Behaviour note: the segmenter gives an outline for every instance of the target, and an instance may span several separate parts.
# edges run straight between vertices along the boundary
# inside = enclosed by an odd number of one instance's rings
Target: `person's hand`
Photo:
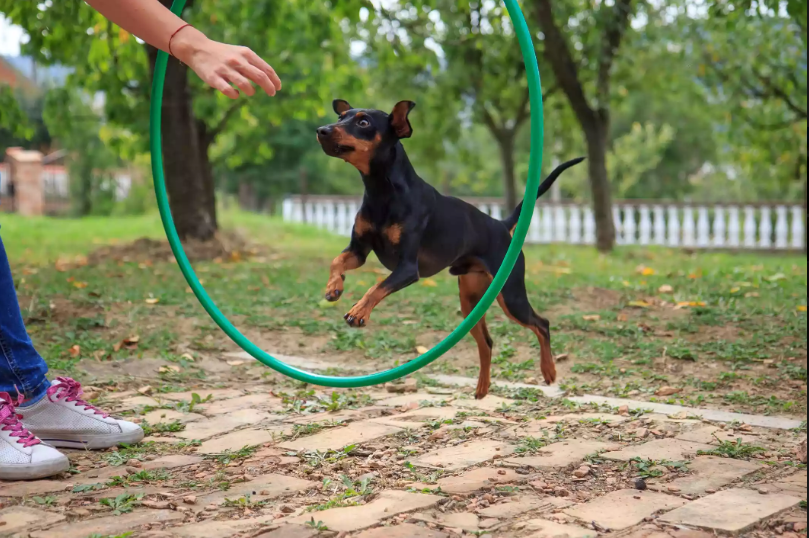
[[[239,89],[250,97],[256,93],[251,81],[255,83],[271,96],[281,89],[281,81],[274,69],[249,48],[220,43],[209,39],[193,27],[186,27],[176,34],[171,42],[171,50],[176,57],[191,68],[205,83],[232,99],[239,98]]]

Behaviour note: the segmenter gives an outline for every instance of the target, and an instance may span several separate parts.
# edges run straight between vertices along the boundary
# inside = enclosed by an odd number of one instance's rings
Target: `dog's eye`
[[[365,128],[370,127],[371,124],[370,124],[369,120],[365,119],[360,119],[358,122],[358,126],[362,128]]]

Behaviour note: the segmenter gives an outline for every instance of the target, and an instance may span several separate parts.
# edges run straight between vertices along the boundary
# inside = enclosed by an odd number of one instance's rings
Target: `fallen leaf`
[[[69,349],[69,353],[71,357],[78,357],[81,353],[81,349],[79,345],[74,345]]]
[[[617,320],[620,322],[625,322],[629,320],[629,316],[626,314],[620,314],[617,316]]]
[[[644,301],[632,301],[628,303],[628,306],[639,308],[648,308],[651,306],[648,302]]]
[[[756,298],[760,297],[760,294],[757,292],[749,292],[745,294],[746,299],[747,298]]]
[[[788,279],[786,275],[782,273],[778,273],[776,274],[766,278],[767,281],[774,282]]]
[[[565,353],[564,353],[556,356],[555,359],[558,363],[559,362],[565,361],[569,359],[569,354]]]
[[[807,312],[807,305],[799,305],[797,308],[798,311],[803,312]]]
[[[415,351],[421,355],[422,355],[428,352],[430,350],[424,346],[417,346]]]
[[[436,281],[432,279],[428,278],[426,279],[422,279],[420,283],[424,286],[431,287],[437,287],[438,285]]]
[[[89,285],[85,282],[73,282],[73,286],[78,289],[83,289],[87,287]]]
[[[234,367],[243,365],[247,362],[246,361],[240,360],[231,360],[226,362],[228,363],[227,364]]]
[[[601,316],[599,315],[584,315],[582,319],[586,321],[599,321],[601,318]]]
[[[157,298],[149,298],[145,300],[146,304],[151,305],[155,305],[159,303],[161,299]]]
[[[181,356],[180,358],[193,362],[195,361],[195,358],[191,355],[192,354],[186,353],[182,355]]]
[[[731,295],[737,293],[741,291],[741,288],[739,287],[735,287],[730,290]]]
[[[147,395],[151,393],[154,389],[150,386],[148,385],[146,386],[141,387],[136,391],[139,393],[143,395]]]
[[[681,309],[691,307],[703,307],[707,306],[705,302],[699,301],[687,301],[685,302],[681,302],[676,305],[675,309]]]
[[[666,284],[667,285],[663,285],[658,289],[659,293],[663,293],[668,294],[675,292],[673,286]]]
[[[652,268],[644,266],[639,266],[636,270],[637,273],[643,276],[651,276],[656,274],[656,271]]]
[[[124,339],[120,342],[114,345],[113,348],[116,352],[123,348],[126,349],[133,350],[137,349],[139,341],[139,336],[135,335]]]
[[[323,298],[320,302],[319,300],[318,307],[321,308],[333,308],[337,306],[337,302],[331,302],[324,299]]]
[[[655,395],[660,396],[670,396],[679,393],[680,389],[674,387],[666,386],[662,387],[655,392]]]

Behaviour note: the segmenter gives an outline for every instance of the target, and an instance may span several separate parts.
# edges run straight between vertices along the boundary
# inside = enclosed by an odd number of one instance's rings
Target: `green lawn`
[[[527,248],[529,295],[536,309],[552,320],[554,353],[570,356],[559,364],[561,385],[572,393],[592,393],[786,415],[806,414],[807,258],[756,254],[687,253],[663,249],[620,249],[607,257],[585,247],[540,246]],[[157,216],[81,220],[25,219],[3,214],[0,225],[19,287],[20,299],[33,338],[53,368],[75,373],[79,361],[114,361],[159,356],[175,360],[187,351],[214,355],[235,349],[204,314],[172,262],[108,259],[98,264],[66,268],[63,264],[104,246],[127,243],[140,237],[161,238],[161,227]],[[445,274],[421,282],[385,300],[375,311],[369,329],[350,330],[341,319],[344,312],[386,272],[375,262],[347,276],[345,297],[335,305],[321,300],[330,262],[347,241],[316,229],[285,224],[271,218],[241,213],[223,214],[222,225],[255,243],[258,250],[235,258],[195,264],[201,279],[222,310],[252,339],[269,351],[387,368],[415,356],[417,346],[432,346],[459,323],[456,279]],[[533,334],[507,321],[497,307],[490,311],[489,324],[495,343],[495,377],[523,382],[537,377],[533,364],[539,349]],[[477,376],[477,351],[469,337],[428,370]],[[123,338],[138,335],[137,349],[118,348]],[[680,389],[676,395],[659,397],[654,394],[662,385]]]

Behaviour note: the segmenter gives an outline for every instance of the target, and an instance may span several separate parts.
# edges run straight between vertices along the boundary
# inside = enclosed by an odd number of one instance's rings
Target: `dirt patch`
[[[621,302],[622,294],[615,290],[597,287],[588,287],[583,289],[578,289],[574,291],[574,295],[577,307],[580,311],[589,310],[604,310],[613,308]]]
[[[191,261],[229,260],[237,261],[260,254],[262,250],[256,245],[251,243],[237,232],[228,231],[218,233],[212,240],[208,241],[189,240],[183,241],[183,247],[186,254]],[[143,238],[125,244],[105,246],[91,253],[88,257],[88,264],[96,265],[113,261],[117,262],[138,263],[173,262],[174,256],[169,245],[168,241]]]
[[[689,339],[693,342],[698,343],[722,341],[735,341],[742,340],[743,332],[739,327],[735,325],[728,324],[717,326],[701,326],[699,333],[695,334]]]
[[[67,324],[80,318],[89,318],[97,316],[104,313],[103,308],[99,306],[81,305],[59,296],[50,296],[48,306],[39,310],[30,311],[26,311],[25,307],[32,304],[32,299],[26,296],[20,296],[19,300],[24,312],[29,312],[25,318],[25,323],[31,323],[42,322],[47,320],[59,324]]]
[[[573,290],[571,294],[572,298],[566,301],[562,304],[554,305],[549,308],[543,309],[543,315],[550,318],[559,317],[586,312],[591,312],[603,310],[610,310],[618,306],[622,301],[622,296],[621,292],[604,288],[596,287],[587,287]]]

